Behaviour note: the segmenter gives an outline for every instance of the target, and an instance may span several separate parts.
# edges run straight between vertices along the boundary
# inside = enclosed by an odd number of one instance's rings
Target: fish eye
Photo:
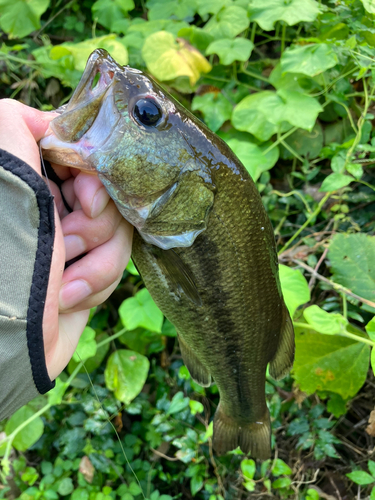
[[[151,99],[144,98],[139,100],[135,103],[133,113],[138,121],[145,126],[152,127],[157,125],[163,115],[161,108],[155,100]]]

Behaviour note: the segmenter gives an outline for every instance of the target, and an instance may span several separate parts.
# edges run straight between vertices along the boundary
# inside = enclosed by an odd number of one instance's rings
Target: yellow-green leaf
[[[158,80],[163,81],[172,80],[181,76],[186,76],[190,79],[190,84],[194,85],[199,78],[201,73],[206,73],[211,70],[211,66],[204,56],[196,49],[184,40],[180,39],[176,41],[174,36],[170,33],[165,31],[159,31],[148,36],[145,41],[142,51],[142,56],[149,70]]]

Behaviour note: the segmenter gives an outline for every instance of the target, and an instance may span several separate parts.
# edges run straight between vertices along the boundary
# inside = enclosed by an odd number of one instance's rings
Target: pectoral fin
[[[277,380],[285,377],[292,367],[294,359],[294,352],[295,348],[293,324],[286,306],[284,306],[284,317],[283,326],[276,355],[270,364],[270,375]]]
[[[193,277],[189,269],[179,256],[173,249],[167,250],[162,250],[155,247],[153,253],[158,262],[160,268],[162,269],[163,273],[171,283],[174,291],[181,295],[181,292],[185,294],[196,306],[201,306],[202,302]]]
[[[188,247],[192,245],[198,235],[207,228],[209,215],[214,201],[214,186],[206,183],[196,172],[186,171],[178,180],[169,197],[162,196],[155,202],[152,209],[141,227],[137,226],[144,240],[163,249],[167,249],[179,247]]]
[[[184,362],[191,376],[195,382],[204,387],[209,387],[211,384],[211,376],[207,369],[204,367],[195,354],[187,345],[182,339],[181,335],[178,335],[179,343],[182,356]]]

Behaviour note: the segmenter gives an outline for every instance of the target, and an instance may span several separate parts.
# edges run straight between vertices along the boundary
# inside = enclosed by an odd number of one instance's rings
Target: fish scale
[[[203,386],[209,386],[214,379],[219,389],[220,401],[214,416],[213,447],[220,455],[239,446],[243,451],[259,458],[268,458],[271,450],[270,419],[265,397],[265,377],[268,363],[271,376],[281,379],[292,367],[294,352],[294,336],[292,324],[282,296],[278,273],[278,263],[272,226],[255,185],[245,168],[225,143],[148,76],[138,70],[118,65],[104,50],[99,49],[90,56],[83,76],[68,105],[50,125],[50,129],[41,142],[44,158],[63,164],[96,172],[121,213],[135,228],[132,257],[153,299],[168,319],[176,326],[183,360],[194,380]],[[92,89],[92,82],[99,71],[100,77],[97,86]]]

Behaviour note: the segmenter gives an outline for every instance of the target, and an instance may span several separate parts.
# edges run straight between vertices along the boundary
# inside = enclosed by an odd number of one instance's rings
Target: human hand
[[[55,167],[58,176],[63,180],[62,191],[67,202],[73,211],[69,213],[63,202],[60,190],[53,182],[49,181],[50,188],[55,198],[55,240],[43,319],[43,334],[46,365],[50,379],[54,380],[65,367],[73,355],[81,334],[87,322],[90,308],[100,304],[108,298],[119,282],[130,257],[133,227],[122,218],[97,176],[64,167]],[[0,147],[27,163],[41,176],[41,170],[38,142],[43,136],[55,114],[38,111],[11,99],[0,100]],[[87,254],[64,270],[66,262],[84,253]]]

